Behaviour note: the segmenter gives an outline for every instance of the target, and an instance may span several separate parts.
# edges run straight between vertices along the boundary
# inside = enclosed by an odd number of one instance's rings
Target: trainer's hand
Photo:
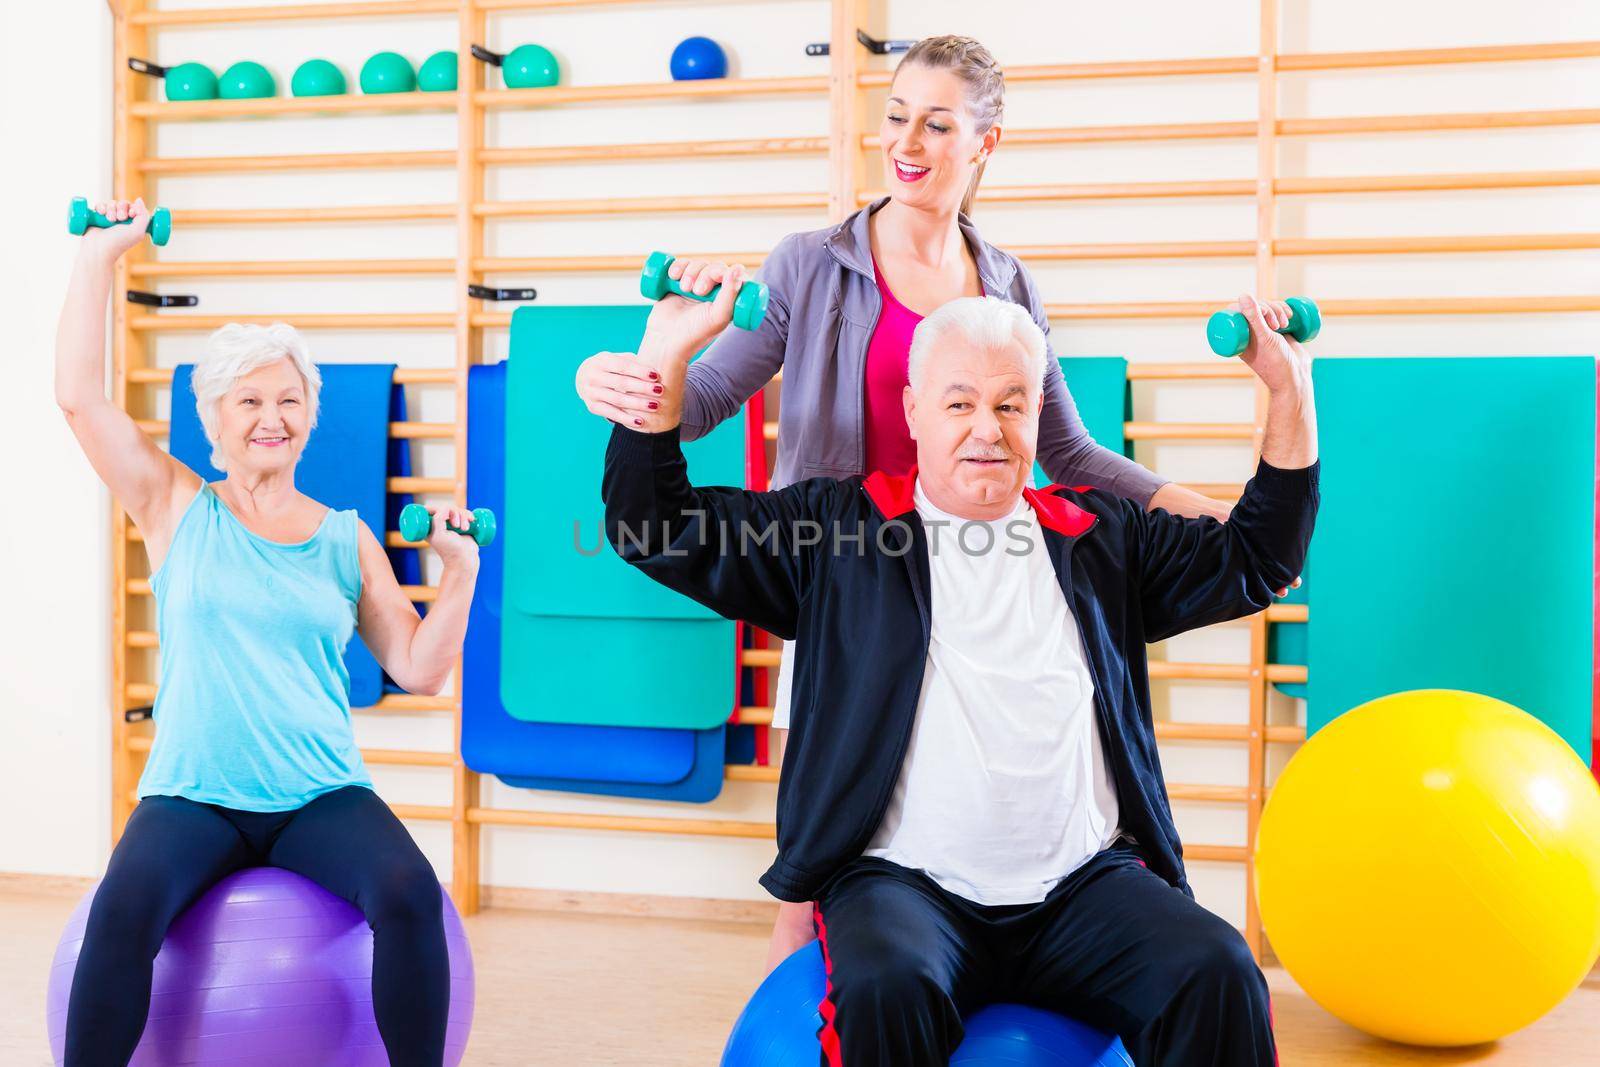
[[[698,260],[676,260],[667,273],[686,291],[704,297],[720,284],[716,299],[710,302],[694,301],[670,293],[658,301],[650,313],[639,356],[652,368],[664,373],[664,364],[675,361],[685,364],[730,324],[737,294],[747,275],[745,267]]]
[[[131,202],[124,200],[94,202],[92,208],[113,222],[132,219],[130,224],[88,229],[81,238],[80,254],[114,261],[130,248],[144,240],[150,224],[151,213],[141,197]]]
[[[663,388],[660,374],[643,363],[635,353],[600,352],[583,361],[577,372],[575,382],[578,394],[590,412],[633,429],[642,429],[646,418],[659,409]]]
[[[1252,294],[1241,295],[1232,308],[1242,312],[1250,326],[1250,341],[1239,357],[1273,393],[1311,393],[1311,357],[1299,342],[1275,331],[1287,325],[1291,315],[1287,304],[1280,302],[1258,302]]]

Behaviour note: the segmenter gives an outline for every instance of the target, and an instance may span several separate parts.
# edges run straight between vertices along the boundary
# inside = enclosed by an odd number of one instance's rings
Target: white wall
[[[4,622],[3,706],[11,742],[0,755],[0,869],[87,874],[100,868],[107,840],[107,504],[49,401],[49,354],[55,314],[72,250],[57,217],[66,194],[103,192],[109,183],[110,23],[99,0],[74,0],[18,11],[7,39],[8,143],[28,148],[5,179],[14,222],[6,294],[15,340],[4,454],[21,477],[15,509],[49,514],[49,535],[4,526],[18,596]],[[827,38],[826,0],[771,0],[761,3],[640,6],[492,17],[491,48],[538,40],[554,48],[574,85],[659,79],[674,41],[700,31],[726,43],[737,76],[822,74],[802,44]],[[892,0],[868,29],[896,38],[957,31],[980,36],[1005,64],[1253,54],[1256,44],[1255,3],[1041,4]],[[485,831],[484,879],[488,884],[753,898],[771,847],[758,842],[503,829]],[[1599,107],[1600,60],[1285,75],[1280,96],[1285,116]],[[1285,0],[1282,51],[1333,51],[1600,39],[1600,7],[1574,0],[1478,8],[1435,2]],[[1600,192],[1578,189],[1288,199],[1281,205],[1281,235],[1295,237],[1600,230]],[[1600,293],[1600,254],[1576,252],[1482,256],[1357,257],[1284,262],[1279,289],[1327,298]],[[488,142],[503,145],[823,134],[823,100],[763,98],[719,102],[637,103],[491,112]],[[1600,167],[1594,126],[1285,141],[1283,176]],[[157,61],[261,59],[286,83],[297,62],[321,54],[354,76],[366,54],[388,47],[418,58],[455,42],[450,16],[372,22],[287,23],[165,32],[154,50]],[[488,228],[489,255],[634,254],[650,248],[754,250],[826,219],[803,213],[497,222]],[[1250,200],[1205,199],[979,208],[985,234],[1000,243],[1251,239],[1255,212]],[[1014,86],[1007,120],[1015,127],[1254,119],[1255,81],[1248,76]],[[824,188],[821,158],[777,158],[496,169],[488,195],[507,199]],[[1318,355],[1594,353],[1600,346],[1600,315],[1354,318],[1330,323]],[[454,147],[454,117],[445,114],[180,123],[161,128],[152,149],[165,156]],[[1251,141],[1000,150],[987,172],[993,184],[1254,176]],[[253,175],[163,180],[159,199],[183,207],[445,202],[455,195],[451,170]],[[162,258],[452,257],[451,224],[191,229]],[[199,293],[210,313],[452,308],[448,278],[176,280],[163,289]],[[1035,272],[1049,300],[1211,299],[1254,284],[1248,260],[1043,264]],[[1205,359],[1196,322],[1060,323],[1053,338],[1063,354],[1123,354],[1134,360]],[[772,787],[734,784],[708,809],[517,792],[485,783],[487,804],[729,818],[769,818]],[[315,334],[318,358],[445,366],[452,357],[447,334]],[[1175,385],[1137,391],[1137,418],[1207,421],[1249,418],[1250,392],[1234,386]],[[1171,476],[1206,481],[1243,480],[1250,458],[1240,447],[1175,445],[1141,448],[1140,459]],[[1157,683],[1159,709],[1177,719],[1243,721],[1245,691],[1229,684]],[[1191,744],[1162,747],[1169,781],[1239,784],[1246,774],[1243,749]],[[449,723],[421,715],[359,716],[363,744],[448,748]],[[530,276],[545,303],[635,301],[626,275]],[[1243,812],[1223,805],[1181,804],[1176,813],[1188,841],[1245,844]],[[1235,864],[1194,864],[1201,900],[1235,922],[1243,922],[1242,870]],[[447,803],[449,785],[439,771],[380,768],[379,788],[395,802]],[[1237,625],[1171,642],[1172,659],[1244,659],[1247,634]],[[202,337],[171,334],[154,346],[162,365],[191,359]],[[414,830],[443,870],[448,868],[448,828],[427,824]],[[416,390],[421,420],[449,419],[447,394]],[[14,103],[49,75],[50,106],[25,113]],[[20,46],[27,39],[82,41],[73,57]],[[426,474],[448,474],[448,453],[433,444],[421,450]],[[488,357],[504,355],[506,336],[490,331]],[[1273,719],[1293,722],[1300,709],[1281,700]]]

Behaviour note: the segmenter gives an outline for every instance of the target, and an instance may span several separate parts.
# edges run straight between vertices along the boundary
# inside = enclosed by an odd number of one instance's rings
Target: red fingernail
[[[650,401],[648,405],[650,410],[655,410],[659,408],[659,404],[655,401]]]
[[[659,380],[659,374],[653,371],[650,374],[650,380]]]
[[[653,387],[654,393],[658,394],[662,394],[664,390],[662,386],[658,385]]]
[[[643,419],[635,418],[633,423],[637,426],[643,426]]]

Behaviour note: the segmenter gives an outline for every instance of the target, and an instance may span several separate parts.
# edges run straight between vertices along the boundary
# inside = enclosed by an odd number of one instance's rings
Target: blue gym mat
[[[1314,365],[1322,463],[1322,502],[1313,544],[1318,586],[1310,614],[1310,660],[1317,673],[1308,706],[1308,732],[1376,696],[1420,688],[1459,688],[1507,701],[1547,723],[1588,762],[1593,726],[1596,366],[1593,357],[1528,357],[1320,359]]]
[[[410,474],[410,451],[405,441],[389,441],[388,423],[405,417],[404,391],[393,382],[395,364],[317,364],[323,380],[319,398],[319,417],[295,473],[296,486],[305,494],[333,509],[353,509],[382,541],[384,531],[395,528],[399,509],[409,498],[388,499],[386,477]],[[169,440],[170,453],[207,481],[221,481],[226,475],[209,464],[210,448],[194,404],[191,364],[174,367]],[[386,687],[382,671],[358,634],[354,635],[344,653],[350,680],[349,701],[353,708],[376,704]],[[420,562],[416,550],[396,549],[388,552],[403,585],[420,582]]]
[[[736,706],[738,673],[735,623],[653,581],[622,561],[604,540],[600,482],[612,424],[588,412],[571,386],[576,365],[596,351],[636,351],[649,306],[523,307],[513,315],[506,416],[507,508],[501,695],[508,713],[520,719],[588,725],[706,729],[723,725]],[[693,482],[707,485],[744,485],[745,421],[742,413],[684,449]]]
[[[700,802],[712,800],[721,792],[724,726],[698,731],[641,727],[602,727],[530,722],[511,717],[500,701],[501,624],[505,537],[481,550],[478,584],[471,610],[464,654],[461,745],[462,758],[472,770],[500,776],[511,786]],[[468,385],[468,503],[493,509],[509,525],[517,520],[505,511],[505,455],[506,365],[471,367]]]

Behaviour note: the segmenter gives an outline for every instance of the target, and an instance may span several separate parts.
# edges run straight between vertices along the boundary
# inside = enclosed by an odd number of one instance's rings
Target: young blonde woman
[[[987,161],[1002,143],[1004,75],[988,50],[970,37],[944,36],[921,40],[903,56],[895,72],[879,131],[889,195],[832,227],[786,236],[767,258],[760,273],[770,292],[769,312],[758,331],[728,330],[690,367],[684,384],[682,437],[692,441],[734,414],[782,368],[784,377],[774,489],[816,475],[843,478],[875,471],[904,475],[916,458],[902,405],[912,332],[923,317],[958,297],[992,295],[1022,305],[1048,336],[1046,311],[1030,273],[1014,256],[984,241],[970,219],[971,205]],[[1173,483],[1091,439],[1050,350],[1038,441],[1038,461],[1054,483],[1092,484],[1133,500],[1146,508],[1226,520],[1229,506]],[[581,364],[575,384],[591,412],[634,427],[659,403],[664,388],[645,363],[627,354],[600,353]],[[783,904],[769,954],[769,968],[814,937],[810,905]],[[704,295],[725,279],[741,280],[743,269],[690,259],[671,267],[685,289]],[[788,656],[780,673],[774,727],[788,725]]]

